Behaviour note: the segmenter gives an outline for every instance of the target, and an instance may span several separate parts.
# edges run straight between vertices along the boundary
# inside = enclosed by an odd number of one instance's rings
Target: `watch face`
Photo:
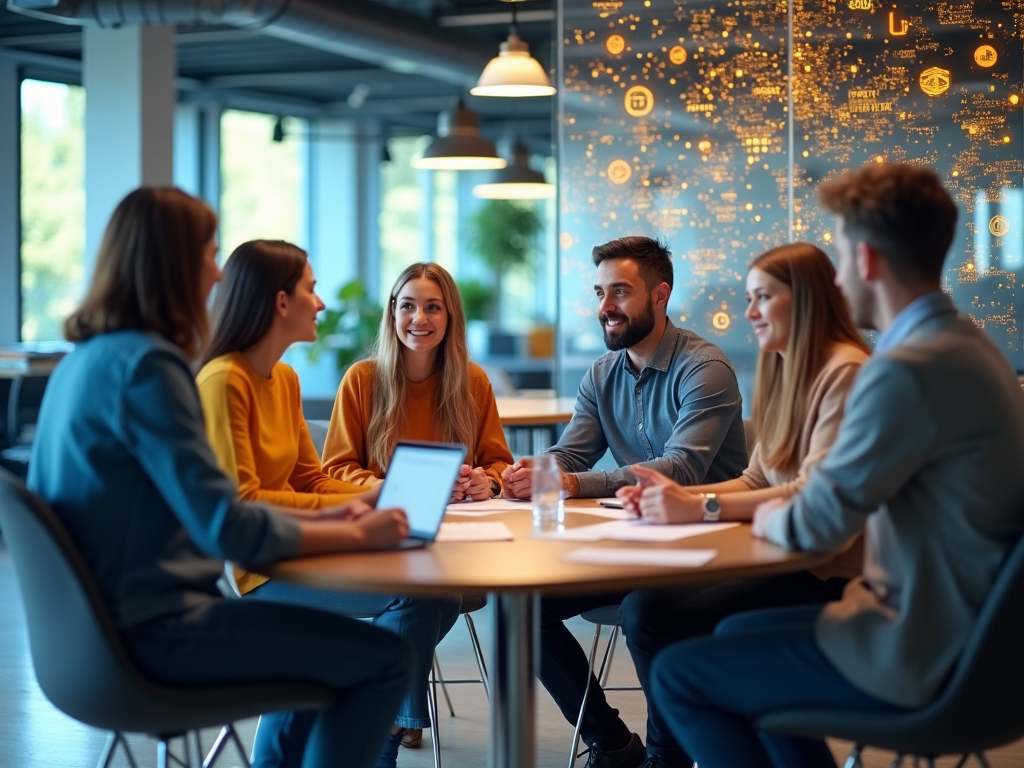
[[[713,514],[720,512],[720,502],[715,498],[706,498],[703,505],[706,513]]]

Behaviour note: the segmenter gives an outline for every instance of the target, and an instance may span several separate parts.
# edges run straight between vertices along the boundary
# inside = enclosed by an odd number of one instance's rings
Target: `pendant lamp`
[[[530,155],[527,147],[519,142],[515,142],[512,149],[511,162],[502,170],[496,172],[491,183],[479,184],[472,189],[475,197],[487,199],[541,199],[555,197],[556,187],[546,181],[541,173],[530,168],[529,163]]]
[[[422,158],[414,159],[411,164],[416,168],[435,170],[479,170],[500,169],[506,167],[506,161],[498,156],[495,145],[480,135],[478,114],[466,108],[461,99],[453,110],[441,113],[438,119],[438,135],[427,148]]]
[[[485,67],[475,87],[469,91],[473,96],[504,97],[525,97],[548,96],[555,94],[557,90],[551,85],[547,75],[540,63],[529,54],[529,46],[518,37],[516,22],[516,3],[512,3],[512,23],[508,38],[500,44],[499,55],[491,60]]]

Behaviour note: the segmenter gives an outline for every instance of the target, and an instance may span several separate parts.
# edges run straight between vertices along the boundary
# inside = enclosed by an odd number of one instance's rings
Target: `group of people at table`
[[[755,732],[754,718],[778,708],[820,706],[893,711],[923,707],[940,692],[1006,555],[1024,530],[1024,394],[1003,355],[940,290],[944,259],[953,239],[958,210],[935,171],[885,163],[847,172],[819,186],[821,204],[834,214],[838,271],[820,249],[806,242],[777,246],[754,259],[746,276],[746,313],[760,348],[751,411],[757,441],[747,452],[736,373],[720,348],[667,320],[674,275],[668,248],[647,237],[627,237],[593,248],[597,313],[609,353],[595,361],[580,385],[574,416],[554,448],[567,497],[618,495],[627,509],[653,523],[752,521],[752,533],[788,549],[840,552],[828,567],[812,572],[611,595],[544,598],[541,607],[541,680],[570,723],[580,711],[590,672],[584,652],[562,622],[592,607],[621,602],[621,625],[649,705],[646,748],[592,681],[582,726],[592,768],[834,767],[825,742]],[[488,378],[468,357],[462,304],[451,276],[437,264],[413,264],[393,284],[373,353],[343,376],[321,460],[303,419],[298,378],[280,359],[291,344],[314,340],[321,303],[305,252],[283,241],[248,241],[218,267],[215,216],[205,204],[174,188],[140,188],[121,201],[106,230],[88,294],[64,327],[75,348],[58,366],[44,395],[28,484],[55,508],[91,568],[127,648],[146,675],[180,685],[273,678],[314,680],[337,690],[336,702],[322,711],[267,713],[258,731],[254,764],[266,767],[395,766],[400,744],[428,725],[427,680],[434,648],[459,616],[460,596],[438,599],[341,593],[282,583],[245,571],[286,557],[392,547],[409,532],[403,510],[373,508],[397,440],[442,441],[467,445],[467,461],[452,491],[453,500],[530,496],[532,462],[509,455]],[[217,586],[228,560],[242,599],[225,598]],[[880,332],[872,355],[857,327]],[[592,469],[609,449],[618,469]]]

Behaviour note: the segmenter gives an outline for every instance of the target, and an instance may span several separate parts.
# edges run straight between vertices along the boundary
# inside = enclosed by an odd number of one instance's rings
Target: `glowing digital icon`
[[[698,149],[701,153],[706,154],[710,152],[712,145],[710,141],[705,139],[698,142]]]
[[[936,96],[940,95],[948,90],[950,86],[950,71],[937,67],[932,67],[923,71],[919,78],[919,83],[921,88],[924,93],[930,96]]]
[[[995,48],[986,44],[980,46],[975,50],[974,55],[975,62],[982,67],[988,68],[994,66],[999,58]]]
[[[607,174],[610,181],[615,184],[620,185],[625,183],[630,177],[632,173],[632,169],[629,163],[620,159],[616,159],[611,162],[607,169]]]
[[[848,5],[851,10],[870,11],[873,9],[873,4],[872,0],[849,0]]]
[[[687,59],[687,52],[683,46],[675,46],[669,50],[669,58],[672,64],[679,65],[683,64]]]
[[[714,314],[712,318],[712,324],[715,329],[720,331],[724,331],[730,326],[731,320],[728,314],[722,310]]]
[[[899,20],[898,26],[898,30],[894,11],[890,11],[889,16],[889,34],[893,36],[904,36],[907,34],[909,27],[909,22],[904,19]]]
[[[642,117],[650,113],[654,105],[654,98],[652,92],[644,86],[636,85],[627,90],[624,101],[624,105],[627,113],[632,116],[637,117]]]
[[[559,241],[562,248],[566,249],[570,248],[573,244],[573,237],[570,233],[564,232],[560,234]]]
[[[989,224],[989,230],[992,235],[996,237],[1004,237],[1009,231],[1010,227],[1009,222],[1004,216],[996,215],[991,218]]]
[[[625,48],[625,42],[623,37],[614,33],[606,40],[606,47],[609,53],[616,55],[621,54]]]

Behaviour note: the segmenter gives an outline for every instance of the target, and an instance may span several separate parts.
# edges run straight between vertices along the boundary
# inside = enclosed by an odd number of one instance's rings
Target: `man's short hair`
[[[870,164],[821,184],[818,189],[819,199],[825,208],[842,218],[843,233],[853,243],[863,241],[883,253],[897,280],[912,285],[940,280],[945,258],[954,236],[958,212],[955,202],[943,185],[939,174],[933,169],[897,164]]]
[[[652,290],[664,281],[671,289],[673,285],[673,270],[670,251],[666,244],[661,241],[641,236],[630,236],[611,241],[593,248],[592,256],[595,267],[604,261],[614,259],[630,259],[635,261],[648,290]]]

